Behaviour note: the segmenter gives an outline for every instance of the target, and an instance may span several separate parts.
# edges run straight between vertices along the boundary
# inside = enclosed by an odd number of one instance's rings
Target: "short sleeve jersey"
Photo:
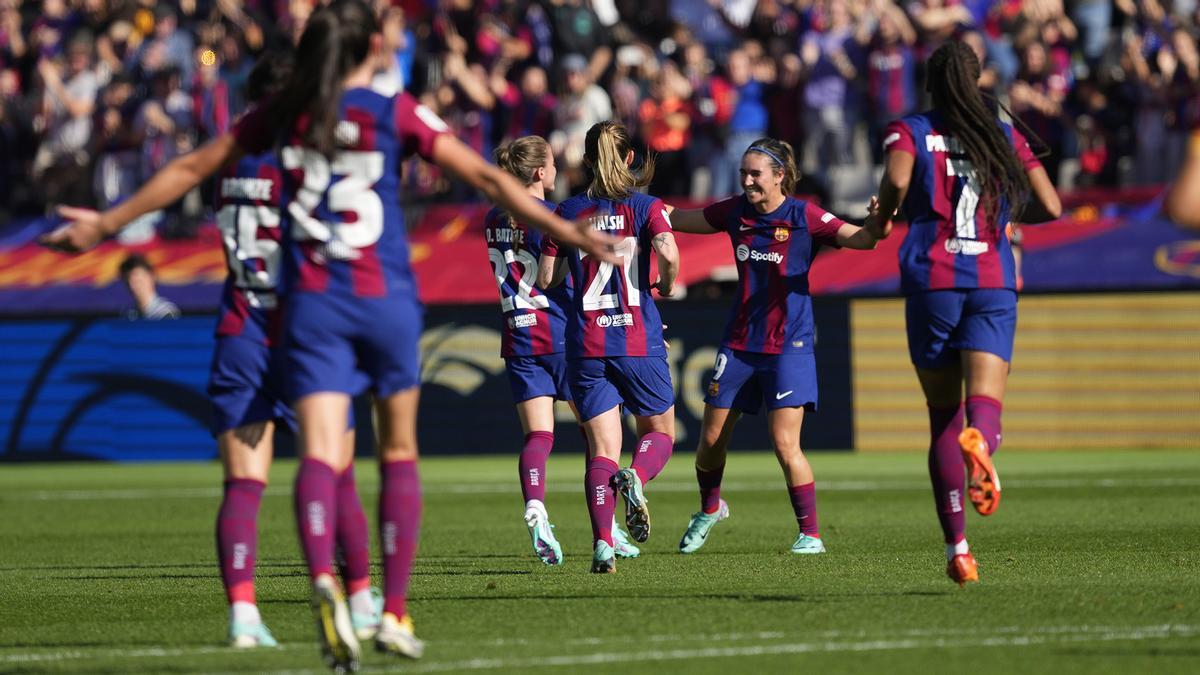
[[[289,232],[284,277],[286,291],[325,293],[358,298],[416,297],[416,286],[409,259],[409,248],[399,202],[401,161],[414,153],[431,160],[435,138],[449,129],[434,113],[416,103],[406,92],[389,97],[362,87],[343,92],[335,135],[338,148],[331,160],[302,142],[308,120],[301,116],[295,128],[287,131],[279,155],[285,177],[285,215]],[[245,116],[234,129],[235,139],[244,150],[261,153],[276,139],[265,110],[260,109]]]
[[[812,351],[815,334],[808,275],[814,258],[821,245],[837,246],[837,231],[846,223],[833,215],[806,201],[789,197],[771,213],[759,213],[742,194],[710,205],[702,213],[711,226],[728,234],[734,250],[738,274],[737,299],[730,314],[722,344],[731,349],[764,354],[808,353]]]
[[[572,309],[573,292],[568,282],[546,291],[535,286],[543,249],[550,239],[540,232],[514,220],[502,209],[494,208],[485,215],[484,234],[492,270],[499,289],[501,308],[504,318],[501,346],[501,357],[538,356],[563,352],[565,348],[566,313]],[[556,205],[544,200],[538,200],[552,212]]]
[[[903,204],[910,226],[900,250],[901,285],[905,295],[928,290],[994,288],[1016,289],[1015,265],[1010,242],[1005,232],[1008,221],[1009,205],[1002,199],[996,223],[987,219],[974,169],[957,140],[945,132],[945,126],[937,112],[926,112],[905,117],[890,124],[884,131],[884,150],[904,152],[915,156],[912,178]],[[1009,124],[998,122],[1026,170],[1041,166],[1023,136]]]
[[[283,186],[282,172],[275,156],[270,152],[257,155],[246,155],[224,172],[217,187],[217,219],[229,271],[224,285],[216,332],[217,336],[241,336],[270,345],[278,338],[280,309],[277,291],[282,256],[280,203]]]
[[[583,193],[566,200],[557,209],[558,214],[569,220],[587,219],[595,229],[618,239],[616,251],[625,260],[623,265],[615,266],[573,250],[567,257],[573,282],[574,304],[567,321],[567,358],[633,356],[660,356],[665,354],[661,320],[651,294],[649,274],[653,237],[672,230],[665,206],[661,200],[639,193],[622,200],[597,199]],[[558,245],[552,241],[543,251],[544,255],[558,256]]]

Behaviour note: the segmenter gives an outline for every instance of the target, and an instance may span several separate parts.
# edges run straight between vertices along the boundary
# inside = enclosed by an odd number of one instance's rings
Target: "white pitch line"
[[[221,487],[206,488],[81,490],[9,491],[0,496],[0,502],[39,501],[85,501],[161,499],[211,499],[221,497]],[[1086,489],[1200,487],[1200,478],[1090,479],[1006,479],[1003,484],[1008,488],[1022,490],[1067,489]],[[926,491],[930,489],[927,481],[818,481],[818,490],[835,492],[889,491]],[[519,485],[515,481],[502,483],[427,484],[422,488],[425,495],[496,494],[514,494],[519,492]],[[722,484],[723,490],[737,492],[769,492],[780,490],[779,480],[773,478],[760,481],[731,481]],[[648,492],[692,492],[697,489],[695,482],[677,481],[656,481],[648,488]],[[291,490],[288,485],[267,490],[267,496],[291,496]],[[577,493],[579,489],[548,486],[546,491],[554,493]],[[360,494],[376,494],[378,487],[365,485]]]
[[[733,643],[808,638],[807,642],[684,649],[607,652],[553,656],[531,659],[481,658],[458,661],[414,664],[406,669],[425,672],[529,667],[545,665],[579,665],[628,661],[655,661],[734,656],[750,656],[808,652],[865,651],[973,646],[999,647],[1064,642],[1076,642],[1184,638],[1200,636],[1200,625],[1164,624],[1134,627],[1078,625],[1037,627],[1013,626],[990,628],[991,637],[978,638],[974,629],[937,628],[909,629],[872,637],[864,631],[824,631],[813,633],[760,632],[695,635],[650,635],[641,637],[640,641],[662,643],[696,641]],[[271,651],[240,652],[221,646],[149,647],[132,649],[102,648],[40,653],[0,655],[0,663],[13,664],[109,658],[121,659],[175,658],[216,654],[263,654]],[[434,645],[464,645],[513,646],[526,644],[523,639],[483,642],[435,641]],[[565,640],[559,643],[588,646],[619,645],[621,641],[614,637]],[[312,643],[286,643],[278,648],[283,650],[314,649]],[[969,637],[946,637],[964,634]]]

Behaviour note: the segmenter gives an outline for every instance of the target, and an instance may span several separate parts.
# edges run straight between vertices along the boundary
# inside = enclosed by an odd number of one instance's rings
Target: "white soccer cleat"
[[[316,620],[318,635],[324,660],[328,666],[338,673],[354,672],[358,670],[361,657],[361,647],[356,637],[344,596],[336,580],[328,574],[321,574],[313,583],[313,593],[312,606]]]
[[[393,613],[384,613],[379,630],[375,637],[376,651],[392,655],[415,659],[421,658],[426,644],[415,636],[412,619],[408,614],[399,619]]]

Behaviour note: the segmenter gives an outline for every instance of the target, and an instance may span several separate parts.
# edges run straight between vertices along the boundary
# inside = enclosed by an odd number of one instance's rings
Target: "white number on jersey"
[[[614,251],[622,257],[622,268],[627,294],[627,306],[640,306],[640,289],[637,277],[639,246],[636,237],[627,237],[614,246]],[[619,308],[618,293],[601,294],[610,281],[613,271],[613,264],[603,261],[582,298],[582,306],[585,311]],[[586,258],[587,254],[581,251],[580,260]]]
[[[275,291],[281,257],[280,244],[274,240],[257,238],[259,228],[278,228],[280,224],[280,211],[277,207],[227,204],[217,213],[217,221],[236,288],[264,291]],[[254,270],[248,262],[262,259],[262,270]]]
[[[970,161],[965,159],[953,159],[948,157],[946,164],[948,176],[960,176],[966,179],[957,204],[955,216],[956,232],[956,238],[976,240],[976,216],[981,192],[976,170]]]
[[[542,295],[532,296],[533,282],[537,277],[540,263],[526,249],[515,252],[511,249],[503,250],[489,248],[488,253],[501,296],[501,307],[503,312],[507,313],[516,309],[546,309],[549,304],[548,298]],[[505,284],[512,264],[519,264],[522,268],[517,295],[505,297]]]
[[[285,170],[302,169],[305,180],[287,209],[295,222],[295,237],[300,240],[314,239],[325,243],[325,255],[340,260],[358,259],[358,249],[367,247],[378,241],[383,231],[383,203],[372,187],[383,175],[385,163],[383,153],[376,151],[337,151],[332,164],[320,153],[309,148],[289,146],[282,150],[282,160]],[[311,214],[328,194],[328,210],[337,213],[354,213],[353,222],[332,222],[319,220]],[[342,176],[334,182],[334,175]]]

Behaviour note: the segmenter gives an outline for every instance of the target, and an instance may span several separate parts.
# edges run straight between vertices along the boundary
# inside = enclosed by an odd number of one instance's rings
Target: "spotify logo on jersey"
[[[744,262],[750,257],[750,250],[748,246],[744,244],[740,244],[736,249],[736,256],[737,260]]]

